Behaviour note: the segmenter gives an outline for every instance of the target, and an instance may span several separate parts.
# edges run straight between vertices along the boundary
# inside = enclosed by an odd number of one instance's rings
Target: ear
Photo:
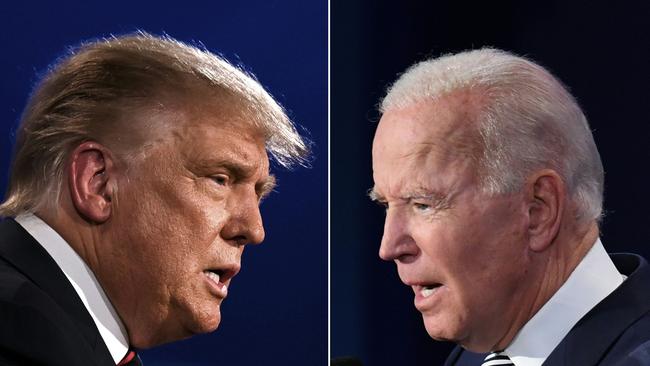
[[[549,169],[545,169],[534,174],[527,180],[526,189],[526,195],[529,205],[529,221],[528,232],[530,240],[529,245],[531,250],[538,252],[543,251],[551,246],[559,231],[565,206],[566,188],[563,180],[556,171]]]
[[[108,149],[96,142],[89,141],[79,145],[71,153],[67,171],[71,200],[78,213],[87,220],[97,223],[102,223],[110,219],[114,193],[115,167],[113,158]]]

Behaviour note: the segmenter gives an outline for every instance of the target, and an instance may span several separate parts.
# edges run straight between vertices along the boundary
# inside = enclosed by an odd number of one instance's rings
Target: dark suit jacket
[[[579,321],[549,356],[545,362],[544,366],[583,366],[600,365],[625,366],[650,365],[650,267],[643,257],[631,254],[615,254],[611,256],[619,272],[628,276],[621,286],[596,306]],[[456,347],[447,360],[444,366],[479,366],[486,354],[475,354]]]
[[[90,315],[67,278],[47,252],[14,220],[8,219],[0,223],[0,365],[44,365],[87,366],[91,365],[108,366],[116,366]]]

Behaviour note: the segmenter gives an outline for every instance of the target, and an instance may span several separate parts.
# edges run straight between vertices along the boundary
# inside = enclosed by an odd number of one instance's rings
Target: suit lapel
[[[488,353],[475,353],[464,350],[461,346],[456,346],[445,362],[444,366],[480,366],[483,362],[486,357],[487,357]]]
[[[458,359],[460,356],[462,352],[462,348],[460,346],[456,346],[449,355],[446,360],[443,366],[452,366],[457,365]]]
[[[580,320],[563,340],[548,357],[544,365],[596,365],[604,357],[608,350],[618,337],[633,323],[644,314],[650,310],[650,293],[638,290],[646,287],[650,280],[650,270],[646,261],[639,256],[628,254],[618,254],[611,257],[620,272],[629,276],[624,283]]]
[[[83,303],[63,272],[43,247],[16,222],[12,218],[0,222],[0,256],[10,263],[52,298],[70,317],[75,320],[84,339],[88,340],[96,355],[98,360],[107,358],[112,359],[108,350],[98,331],[94,322]]]

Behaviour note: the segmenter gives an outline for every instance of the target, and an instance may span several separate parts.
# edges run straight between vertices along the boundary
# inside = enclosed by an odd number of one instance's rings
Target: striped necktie
[[[482,366],[486,366],[509,365],[514,366],[514,364],[507,355],[506,355],[502,353],[504,351],[499,351],[491,353],[487,356],[481,365]]]

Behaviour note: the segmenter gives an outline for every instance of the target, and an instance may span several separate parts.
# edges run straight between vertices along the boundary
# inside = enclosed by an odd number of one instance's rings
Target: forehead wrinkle
[[[224,167],[236,173],[240,176],[248,178],[265,168],[268,172],[268,167],[265,150],[262,148],[259,157],[257,148],[251,149],[249,143],[254,145],[256,140],[254,135],[246,137],[245,133],[228,129],[222,129],[217,132],[208,129],[205,133],[209,134],[214,133],[214,139],[197,144],[192,144],[191,136],[198,131],[190,131],[190,135],[182,136],[180,132],[176,131],[181,148],[181,153],[187,164],[194,168],[205,171],[209,171],[219,167]],[[243,147],[231,141],[231,138],[243,138]]]
[[[398,157],[398,160],[407,160],[406,164],[418,167],[426,167],[429,160],[437,159],[441,163],[448,163],[456,159],[469,159],[473,161],[477,161],[479,152],[481,148],[477,140],[471,136],[473,133],[460,131],[447,133],[449,139],[439,138],[424,142],[415,142],[411,150]]]
[[[473,131],[472,127],[465,124],[459,124],[455,121],[453,126],[449,126],[440,130],[438,134],[429,141],[423,142],[419,142],[417,150],[414,152],[418,157],[425,158],[432,153],[437,153],[448,158],[453,157],[476,157],[480,148],[478,131]]]
[[[483,103],[482,92],[475,90],[465,90],[461,89],[439,98],[429,101],[420,101],[421,108],[426,108],[419,122],[425,125],[429,124],[429,128],[423,126],[424,130],[421,134],[416,131],[414,143],[418,145],[427,145],[416,150],[421,153],[428,153],[433,150],[449,155],[477,158],[482,153],[482,141],[477,118]]]
[[[410,166],[405,163],[405,168],[412,172],[407,176],[403,176],[399,184],[395,186],[395,196],[404,199],[424,198],[440,201],[450,199],[458,193],[460,181],[456,178],[450,180],[450,177],[455,177],[456,173],[449,175],[454,171],[461,175],[468,169],[473,169],[474,163],[474,157],[466,154],[458,154],[458,152],[446,152],[442,154],[435,153],[435,144],[429,144],[422,147],[415,159],[410,162]]]

